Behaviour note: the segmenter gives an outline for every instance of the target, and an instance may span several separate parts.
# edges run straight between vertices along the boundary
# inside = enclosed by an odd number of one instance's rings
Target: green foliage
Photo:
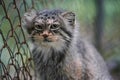
[[[52,1],[44,0],[40,0],[37,2],[36,0],[36,4],[35,8],[39,9],[37,10],[42,9],[40,10],[45,9],[63,9],[72,11],[76,13],[78,18],[83,21],[87,20],[85,19],[93,20],[93,18],[95,14],[95,6],[93,0],[89,1],[90,0],[50,0]],[[43,3],[40,2],[43,1]]]

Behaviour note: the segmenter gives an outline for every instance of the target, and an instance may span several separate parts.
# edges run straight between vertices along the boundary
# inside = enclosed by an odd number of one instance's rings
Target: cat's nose
[[[44,33],[43,37],[46,38],[49,36],[45,34]]]
[[[42,36],[45,38],[47,38],[49,35],[49,30],[48,32],[47,30],[43,32]]]

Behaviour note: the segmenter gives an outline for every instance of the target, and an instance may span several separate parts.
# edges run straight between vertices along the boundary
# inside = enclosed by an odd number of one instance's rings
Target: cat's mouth
[[[33,36],[30,36],[31,40],[32,38],[34,42],[35,41],[39,43],[50,43],[59,41],[59,37],[57,36],[50,36],[44,37],[40,35],[37,35],[37,34]]]
[[[51,36],[53,35],[45,37],[44,37],[41,35],[38,34],[30,36],[31,40],[32,38],[33,44],[43,47],[50,48],[52,48],[50,47],[57,49],[57,50],[61,50],[61,46],[65,45],[64,42],[65,44],[65,40],[63,40],[63,38],[61,36],[57,35]]]
[[[54,42],[50,40],[51,39],[45,38],[44,38],[43,42]]]

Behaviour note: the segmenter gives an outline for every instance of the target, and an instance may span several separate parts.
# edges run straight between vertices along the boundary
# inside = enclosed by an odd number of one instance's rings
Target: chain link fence
[[[32,77],[30,71],[30,66],[32,62],[32,57],[31,59],[30,54],[29,47],[26,41],[25,35],[22,28],[21,27],[21,17],[26,10],[27,12],[27,9],[35,7],[34,6],[34,0],[31,0],[31,3],[26,2],[26,0],[0,0],[0,32],[0,80],[32,80]]]

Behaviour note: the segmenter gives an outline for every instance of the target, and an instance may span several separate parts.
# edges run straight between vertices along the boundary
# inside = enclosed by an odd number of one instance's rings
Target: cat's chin
[[[40,42],[36,42],[32,45],[36,45],[36,46],[41,48],[44,49],[51,49],[51,48],[57,51],[60,51],[64,49],[66,45],[65,42],[62,42],[58,40],[59,41],[44,41]]]
[[[51,47],[53,46],[50,44],[55,44],[55,43],[51,41],[52,42],[48,41],[45,41],[39,44],[41,47],[48,47],[46,48]]]

